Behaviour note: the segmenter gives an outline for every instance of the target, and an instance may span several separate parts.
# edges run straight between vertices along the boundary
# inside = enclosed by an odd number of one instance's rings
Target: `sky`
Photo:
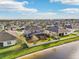
[[[0,0],[0,19],[79,19],[79,0]]]

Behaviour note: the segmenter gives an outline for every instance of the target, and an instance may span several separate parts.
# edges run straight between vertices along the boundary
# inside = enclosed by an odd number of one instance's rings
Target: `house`
[[[74,31],[79,30],[79,22],[78,22],[74,24],[73,25],[74,30],[75,29],[76,30]]]
[[[1,33],[0,31],[0,47],[5,47],[15,45],[17,42],[17,38],[6,32],[2,31]]]
[[[36,42],[40,40],[44,40],[48,39],[49,35],[42,33],[38,34],[33,34],[28,41],[31,42]]]
[[[4,25],[0,24],[0,31],[2,30],[6,30],[4,28]]]
[[[32,36],[34,34],[39,34],[43,32],[42,28],[38,26],[26,26],[26,27],[24,31],[24,35],[27,37]]]
[[[67,33],[66,29],[65,29],[62,27],[53,25],[53,26],[48,27],[47,26],[46,31],[48,34],[54,36],[52,35],[56,36],[54,35],[62,36],[66,35]],[[55,33],[56,34],[54,34],[54,33]]]
[[[70,34],[74,32],[75,30],[72,25],[73,24],[65,24],[65,29],[66,29],[68,34]]]
[[[36,35],[39,39],[40,40],[44,40],[48,38],[49,36],[49,35],[42,33],[40,34],[36,34]]]

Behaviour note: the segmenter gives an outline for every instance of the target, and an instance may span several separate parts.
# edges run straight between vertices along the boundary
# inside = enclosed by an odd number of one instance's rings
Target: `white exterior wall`
[[[17,43],[17,40],[11,40],[9,41],[4,41],[3,43],[3,47],[14,45]],[[10,43],[10,44],[9,45],[9,43]]]
[[[74,32],[76,30],[74,29],[68,29],[67,27],[67,34],[70,34]]]

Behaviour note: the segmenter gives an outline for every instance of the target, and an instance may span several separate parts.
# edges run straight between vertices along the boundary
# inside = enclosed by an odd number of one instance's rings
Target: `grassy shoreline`
[[[5,55],[2,55],[5,57],[0,58],[1,59],[14,59],[21,56],[29,54],[35,52],[49,48],[61,45],[67,43],[79,40],[79,37],[75,37],[73,38],[67,39],[54,42],[47,44],[45,44],[33,47],[29,48],[27,48],[20,50],[11,52],[7,52],[3,54]],[[8,53],[8,55],[6,54]]]

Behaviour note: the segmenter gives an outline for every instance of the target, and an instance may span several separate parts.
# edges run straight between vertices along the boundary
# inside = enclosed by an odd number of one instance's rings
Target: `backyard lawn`
[[[64,36],[60,37],[61,39],[65,39],[70,38],[77,36],[76,34],[71,34]]]
[[[43,39],[36,42],[34,43],[36,44],[32,43],[28,43],[30,47],[34,45],[40,45],[40,44],[52,41],[52,42],[55,41],[53,37],[51,38],[50,36],[49,38],[45,39],[47,40]],[[67,39],[74,37],[77,37],[77,35],[75,34],[71,34],[67,35],[59,37],[61,41],[62,40]]]
[[[22,47],[20,46],[22,45],[17,44],[11,47],[5,48],[7,47],[3,48],[0,48],[0,54],[6,52],[16,50]]]

